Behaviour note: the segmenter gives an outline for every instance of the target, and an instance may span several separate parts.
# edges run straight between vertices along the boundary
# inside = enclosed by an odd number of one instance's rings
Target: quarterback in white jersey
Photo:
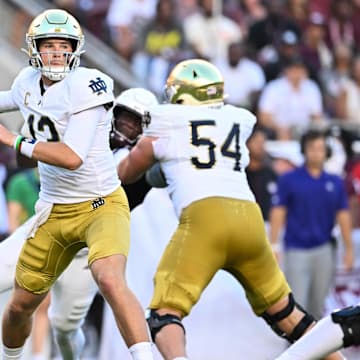
[[[16,269],[16,281],[13,293],[3,315],[3,360],[20,359],[25,341],[30,334],[33,313],[45,297],[56,280],[68,266],[80,249],[87,247],[90,270],[101,292],[112,308],[120,331],[134,359],[138,360],[153,359],[146,323],[140,304],[125,282],[125,271],[130,239],[129,207],[126,195],[117,176],[113,156],[109,144],[109,134],[111,123],[106,111],[114,101],[112,80],[100,71],[79,67],[80,56],[83,51],[84,38],[80,25],[74,17],[63,10],[51,9],[43,12],[33,20],[26,35],[30,67],[24,69],[16,78],[10,92],[1,92],[0,97],[0,109],[19,108],[33,137],[29,138],[14,134],[0,124],[0,142],[13,147],[21,154],[38,161],[40,180],[40,191],[35,217],[19,257]]]
[[[88,311],[97,292],[97,288],[87,264],[87,252],[85,248],[77,254],[68,267],[55,283],[51,290],[52,298],[49,310],[49,316],[61,354],[65,359],[74,360],[78,359],[82,351],[84,343],[84,335],[81,329]],[[133,88],[123,92],[115,99],[113,108],[108,111],[108,115],[112,120],[112,128],[110,133],[111,143],[116,164],[118,164],[121,158],[126,156],[129,150],[136,142],[142,131],[141,123],[146,113],[147,108],[157,103],[156,97],[150,92],[141,88]],[[6,239],[0,243],[0,293],[7,291],[13,287],[17,259],[24,243],[35,219],[31,218],[22,225]],[[23,131],[26,136],[29,132],[25,125]],[[130,208],[137,204],[129,201]]]
[[[187,360],[185,334],[182,318],[188,315],[206,287],[218,270],[222,269],[232,274],[243,287],[247,298],[255,314],[263,317],[275,332],[292,342],[297,340],[308,328],[314,325],[314,318],[297,305],[275,258],[265,233],[264,219],[247,182],[245,171],[249,158],[246,142],[255,124],[255,116],[246,110],[223,104],[223,79],[218,69],[208,62],[200,59],[191,59],[179,63],[170,73],[165,90],[169,104],[155,106],[150,109],[151,122],[144,130],[144,135],[118,167],[119,178],[125,183],[135,181],[158,160],[172,201],[179,218],[179,224],[163,254],[154,277],[154,291],[149,307],[148,322],[153,339],[165,360]],[[341,359],[340,354],[334,354],[329,359]]]
[[[79,202],[88,200],[99,195],[103,196],[112,192],[119,186],[119,182],[114,175],[115,169],[111,151],[106,151],[107,143],[110,130],[110,124],[104,115],[100,121],[95,117],[85,116],[75,120],[68,120],[69,114],[79,114],[90,109],[113,103],[113,82],[108,76],[94,69],[80,68],[73,72],[69,73],[65,79],[43,91],[39,85],[41,73],[29,66],[23,70],[14,81],[11,93],[12,99],[26,120],[32,137],[42,142],[63,142],[73,150],[82,161],[82,166],[76,170],[76,177],[72,168],[66,169],[41,162],[38,164],[41,181],[40,199],[48,203],[58,203]]]

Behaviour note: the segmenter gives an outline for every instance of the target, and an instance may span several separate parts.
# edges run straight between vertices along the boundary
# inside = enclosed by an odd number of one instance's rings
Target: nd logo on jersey
[[[92,205],[93,210],[95,210],[101,206],[105,204],[105,199],[104,199],[101,197],[98,198],[92,201],[91,205]]]
[[[98,94],[96,95],[100,95],[104,92],[107,92],[107,87],[105,81],[103,80],[99,77],[97,77],[96,80],[91,80],[89,86],[93,92],[94,93]]]

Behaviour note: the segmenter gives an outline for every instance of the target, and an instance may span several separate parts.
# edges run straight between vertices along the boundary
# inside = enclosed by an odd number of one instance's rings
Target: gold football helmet
[[[77,20],[71,15],[64,10],[56,9],[51,9],[45,11],[36,17],[35,18],[30,25],[26,37],[26,41],[28,49],[24,51],[30,56],[30,65],[34,68],[41,71],[43,75],[53,81],[57,81],[61,80],[71,71],[77,68],[80,63],[80,55],[84,52],[83,48],[84,44],[84,36],[81,28]],[[59,38],[69,40],[72,45],[72,52],[64,53],[66,57],[66,64],[63,66],[53,66],[50,64],[44,64],[39,51],[39,42],[46,38]]]
[[[202,105],[223,102],[224,98],[224,80],[219,70],[213,65],[207,61],[200,59],[189,59],[181,62],[174,67],[167,80],[165,87],[165,96],[167,101],[174,104],[195,105]]]

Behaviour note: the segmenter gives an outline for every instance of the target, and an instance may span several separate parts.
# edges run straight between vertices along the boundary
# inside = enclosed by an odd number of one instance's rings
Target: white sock
[[[172,360],[188,360],[188,358],[186,357],[177,357]]]
[[[31,356],[31,360],[47,360],[47,356],[45,354],[41,353],[35,353],[37,354],[32,354]]]
[[[153,360],[152,345],[150,342],[141,342],[131,346],[129,349],[131,355],[133,359],[134,360]]]
[[[3,352],[2,360],[20,360],[23,352],[23,345],[22,347],[14,348],[9,348],[4,345],[3,344],[3,348],[2,352]]]
[[[343,332],[339,324],[336,324],[332,321],[331,316],[327,316],[318,322],[312,329],[293,344],[282,354],[274,360],[296,360],[319,359],[339,349],[343,346]]]
[[[65,359],[72,360],[76,360],[80,359],[80,356],[83,350],[85,343],[85,336],[81,328],[69,331],[63,331],[58,329],[54,329],[55,339],[57,343],[62,356]]]

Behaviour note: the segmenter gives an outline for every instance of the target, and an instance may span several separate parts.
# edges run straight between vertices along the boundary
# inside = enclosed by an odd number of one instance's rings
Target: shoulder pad
[[[67,76],[63,81],[66,81],[70,92],[70,100],[72,104],[72,113],[76,113],[90,108],[106,104],[114,101],[113,86],[113,80],[107,75],[95,69],[79,68]]]

